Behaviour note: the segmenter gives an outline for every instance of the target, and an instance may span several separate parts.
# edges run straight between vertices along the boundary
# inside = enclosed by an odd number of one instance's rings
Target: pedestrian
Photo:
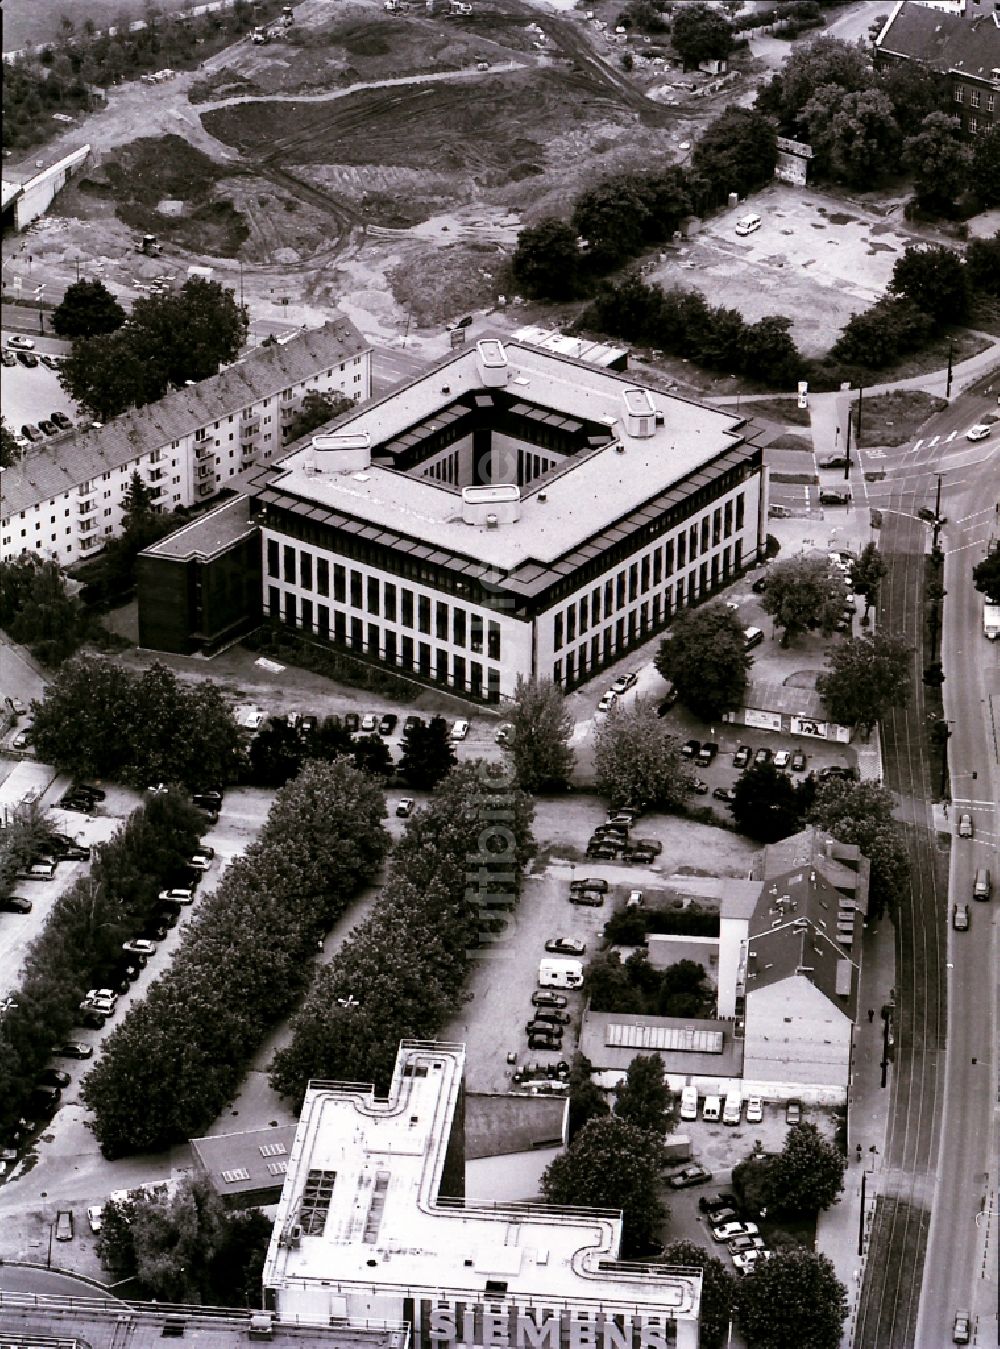
[[[869,1023],[872,1024],[874,1020],[874,1009],[870,1008],[868,1010],[868,1015]]]
[[[948,803],[944,801],[943,805],[943,809],[944,815],[947,820],[948,816]]]

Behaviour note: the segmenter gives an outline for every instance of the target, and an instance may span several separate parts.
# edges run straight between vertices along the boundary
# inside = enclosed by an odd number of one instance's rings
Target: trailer
[[[992,641],[1000,637],[1000,604],[985,601],[983,612],[983,627],[984,635],[987,639]]]
[[[48,765],[26,760],[16,764],[0,786],[0,828],[7,827],[20,809],[40,800],[55,778],[55,770]]]

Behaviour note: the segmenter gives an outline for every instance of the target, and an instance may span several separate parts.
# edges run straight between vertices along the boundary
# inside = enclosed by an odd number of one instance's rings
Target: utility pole
[[[845,457],[846,460],[844,474],[846,480],[849,476],[851,445],[851,436],[852,420],[850,403],[849,401],[847,412],[847,425],[846,434]]]
[[[953,342],[949,341],[949,348],[947,374],[946,399],[950,401],[953,379]]]
[[[935,512],[932,547],[932,553],[936,554],[938,550],[941,524],[941,502],[942,476],[938,474],[937,481]]]

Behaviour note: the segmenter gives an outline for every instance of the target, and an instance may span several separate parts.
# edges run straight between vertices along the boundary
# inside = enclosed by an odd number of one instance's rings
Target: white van
[[[704,1101],[702,1111],[702,1119],[707,1122],[719,1122],[722,1109],[722,1103],[719,1095],[708,1095]]]
[[[736,221],[735,231],[738,236],[745,237],[756,231],[761,227],[762,221],[760,216],[754,213],[750,213]]]
[[[697,1119],[698,1107],[698,1094],[696,1086],[690,1085],[682,1089],[681,1098],[680,1117],[682,1121],[693,1121]]]
[[[581,988],[584,980],[583,965],[578,959],[542,959],[539,966],[538,983],[540,987],[571,989]]]
[[[739,1092],[729,1092],[726,1096],[722,1116],[722,1122],[726,1125],[735,1126],[740,1124],[742,1112],[742,1099]]]

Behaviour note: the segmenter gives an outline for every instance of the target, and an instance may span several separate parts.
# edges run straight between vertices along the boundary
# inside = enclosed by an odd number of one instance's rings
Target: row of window
[[[981,92],[977,89],[970,89],[968,102],[970,107],[978,110],[981,106]],[[986,96],[985,111],[993,113],[995,106],[995,95],[991,92],[987,92]],[[955,102],[961,104],[965,102],[965,88],[960,84],[955,87]]]
[[[480,654],[486,648],[489,659],[500,660],[501,640],[500,624],[482,615],[414,591],[374,576],[365,576],[355,569],[272,539],[267,540],[267,576],[325,598],[332,597],[335,603],[428,635],[433,631],[437,639]]]
[[[500,701],[500,672],[497,668],[418,640],[377,623],[367,622],[342,610],[304,598],[275,585],[268,588],[268,614],[290,626],[314,632],[323,640],[330,640],[372,656],[387,664],[410,671],[454,689],[491,702]]]
[[[741,493],[734,501],[730,500],[697,522],[623,569],[561,612],[554,616],[553,651],[575,642],[577,631],[584,634],[591,625],[596,626],[613,614],[631,604],[683,568],[744,526],[744,497]],[[729,547],[725,551],[724,570],[729,570]]]
[[[741,567],[741,546],[738,541],[732,553],[726,547],[720,561],[719,555],[699,565],[697,573],[692,572],[637,606],[554,661],[553,668],[553,682],[568,689],[584,681],[590,675],[619,658],[625,651],[643,642],[669,621],[673,613],[697,598],[729,582],[731,575],[731,565],[737,573]]]

